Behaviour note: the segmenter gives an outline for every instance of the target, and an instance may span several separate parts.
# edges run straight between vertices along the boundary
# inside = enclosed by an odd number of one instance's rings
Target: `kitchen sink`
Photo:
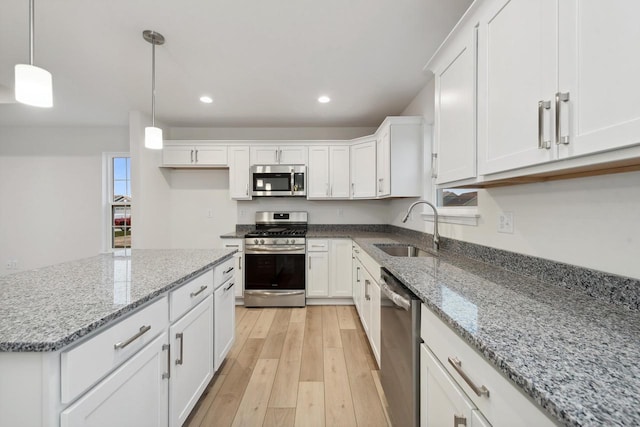
[[[375,244],[376,247],[384,252],[389,255],[396,257],[436,257],[437,255],[429,251],[424,250],[416,247],[412,245],[404,244]]]

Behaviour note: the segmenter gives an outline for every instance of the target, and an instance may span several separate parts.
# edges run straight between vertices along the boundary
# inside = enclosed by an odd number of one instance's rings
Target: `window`
[[[437,192],[438,201],[437,205],[440,207],[477,207],[478,203],[478,189],[442,189]]]
[[[131,248],[131,188],[130,157],[127,155],[119,155],[113,154],[107,156],[108,168],[109,203],[108,201],[109,235],[110,246],[112,249],[121,248]]]

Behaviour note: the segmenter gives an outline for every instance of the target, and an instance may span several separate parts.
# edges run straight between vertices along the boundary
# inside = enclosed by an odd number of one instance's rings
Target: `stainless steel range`
[[[264,212],[256,212],[256,226],[255,230],[245,235],[245,281],[244,304],[248,307],[269,307],[273,306],[298,307],[305,305],[306,259],[306,250],[307,212]]]

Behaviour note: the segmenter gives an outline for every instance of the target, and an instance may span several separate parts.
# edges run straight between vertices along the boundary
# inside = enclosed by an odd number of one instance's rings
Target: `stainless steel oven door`
[[[275,245],[271,246],[257,245],[250,245],[245,248],[245,281],[244,304],[248,307],[291,306],[297,307],[305,305],[306,291],[305,285],[306,279],[306,258],[304,245]]]

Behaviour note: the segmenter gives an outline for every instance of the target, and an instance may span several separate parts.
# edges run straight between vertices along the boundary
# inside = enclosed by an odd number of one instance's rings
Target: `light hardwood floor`
[[[389,426],[384,405],[384,399],[379,383],[379,372],[354,306],[308,306],[304,308],[248,308],[236,306],[236,341],[227,358],[185,424],[189,427],[256,426]]]

